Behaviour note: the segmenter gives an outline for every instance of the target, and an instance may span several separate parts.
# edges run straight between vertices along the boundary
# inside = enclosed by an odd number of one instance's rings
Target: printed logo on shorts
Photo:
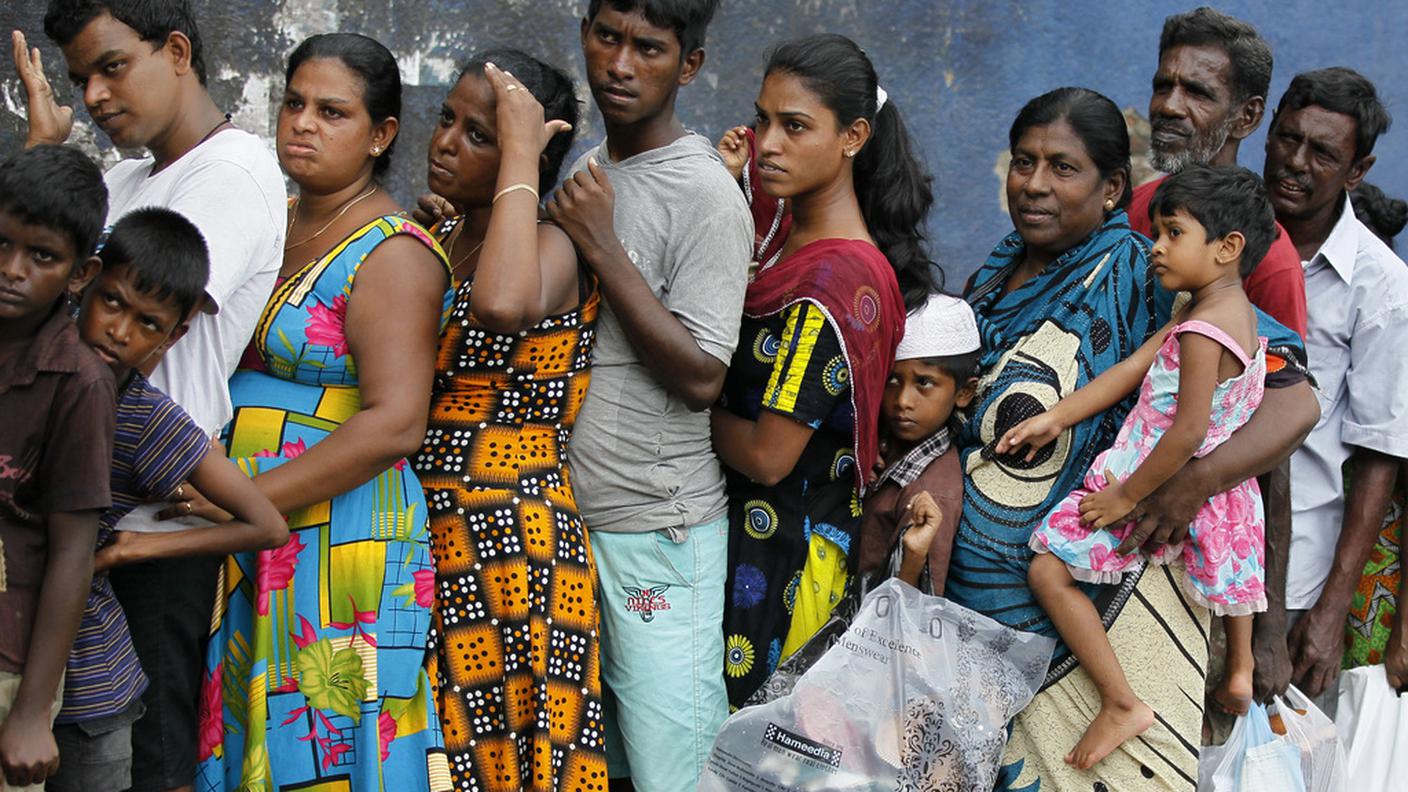
[[[654,620],[655,612],[670,610],[670,605],[664,596],[664,592],[670,587],[667,583],[647,589],[631,586],[622,586],[628,597],[624,608],[627,612],[638,613],[646,624]]]

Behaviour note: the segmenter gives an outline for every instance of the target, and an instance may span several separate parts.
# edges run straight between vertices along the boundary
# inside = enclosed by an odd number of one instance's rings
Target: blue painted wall
[[[1079,84],[1104,92],[1128,110],[1137,133],[1146,109],[1162,18],[1193,6],[1185,2],[1100,3],[1089,0],[983,0],[864,2],[860,0],[725,0],[709,35],[709,57],[702,78],[681,96],[681,113],[687,124],[710,135],[749,117],[766,53],[779,40],[813,32],[840,32],[855,38],[872,55],[887,90],[904,113],[938,181],[938,201],[929,225],[937,256],[956,288],[1010,225],[1000,203],[999,163],[1009,122],[1026,99],[1060,85]],[[554,62],[582,79],[577,29],[586,0],[281,0],[197,0],[215,98],[246,127],[269,135],[282,84],[282,58],[304,36],[337,28],[377,36],[397,54],[407,86],[402,135],[390,185],[401,200],[410,200],[423,185],[423,153],[435,113],[459,61],[476,48],[507,43]],[[1218,6],[1257,25],[1271,43],[1276,57],[1272,104],[1296,72],[1332,65],[1352,66],[1369,76],[1408,126],[1408,50],[1402,43],[1408,24],[1408,2],[1231,0]],[[60,57],[39,32],[44,0],[8,0],[0,5],[0,31],[19,26],[44,46],[51,78],[67,94]],[[1369,179],[1396,195],[1408,194],[1408,131],[1396,127],[1379,143],[1379,161]],[[5,107],[0,112],[0,153],[17,148],[22,95],[8,68],[8,46],[0,83]],[[75,138],[92,152],[109,159],[119,156],[85,122]],[[1260,171],[1264,134],[1259,133],[1243,146],[1242,164]],[[599,121],[593,116],[582,132],[587,141],[601,136]]]

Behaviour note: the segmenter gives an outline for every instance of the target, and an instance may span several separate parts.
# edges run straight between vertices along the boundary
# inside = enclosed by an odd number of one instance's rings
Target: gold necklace
[[[346,203],[328,222],[312,235],[296,243],[285,243],[285,251],[301,246],[316,239],[341,218],[355,205],[370,196],[378,190],[378,186],[374,184],[369,190]],[[295,199],[290,216],[290,222],[286,234],[286,240],[292,233],[297,223],[297,210],[301,197]]]
[[[460,267],[482,248],[487,240],[487,236],[461,257],[453,262],[451,266],[452,271],[458,276]],[[463,217],[460,222],[452,233],[449,242],[447,253],[452,250],[467,223]]]

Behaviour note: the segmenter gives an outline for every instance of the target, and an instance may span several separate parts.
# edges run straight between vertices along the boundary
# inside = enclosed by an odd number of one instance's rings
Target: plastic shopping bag
[[[1308,697],[1292,685],[1283,697],[1275,698],[1275,707],[1285,727],[1285,739],[1300,749],[1303,775],[1307,792],[1345,792],[1348,774],[1346,756],[1334,722],[1312,703]]]
[[[1408,695],[1400,697],[1387,683],[1384,665],[1355,668],[1341,673],[1337,707],[1336,726],[1344,744],[1348,767],[1348,788],[1356,792],[1383,792],[1408,788]]]
[[[1272,731],[1265,706],[1254,702],[1247,715],[1247,727],[1244,733],[1244,748],[1238,781],[1237,792],[1302,792],[1306,789],[1302,771],[1300,749],[1295,745],[1280,738]]]
[[[1254,703],[1248,713],[1238,717],[1226,742],[1220,746],[1206,746],[1200,751],[1198,792],[1303,792],[1305,788],[1301,767],[1300,748],[1273,734],[1265,707]]]
[[[1236,792],[1242,761],[1248,717],[1244,715],[1237,718],[1226,742],[1221,745],[1203,746],[1200,750],[1197,792]]]
[[[1045,676],[1055,641],[1006,627],[940,597],[929,596],[894,578],[879,585],[865,597],[854,619],[832,647],[797,679],[791,692],[762,705],[745,707],[726,721],[714,745],[698,788],[700,792],[820,790],[876,791],[882,790],[991,789],[1006,736],[1005,724],[1030,701]]]

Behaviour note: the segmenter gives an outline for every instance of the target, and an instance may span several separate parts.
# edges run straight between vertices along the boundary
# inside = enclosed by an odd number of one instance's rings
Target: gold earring
[[[382,152],[382,148],[378,146],[371,148],[371,155],[374,157],[378,157]]]
[[[852,150],[846,150],[843,155],[848,158],[852,158],[855,156],[855,152]]]
[[[1112,211],[1116,205],[1114,199],[1107,199],[1104,205],[1105,211]]]

